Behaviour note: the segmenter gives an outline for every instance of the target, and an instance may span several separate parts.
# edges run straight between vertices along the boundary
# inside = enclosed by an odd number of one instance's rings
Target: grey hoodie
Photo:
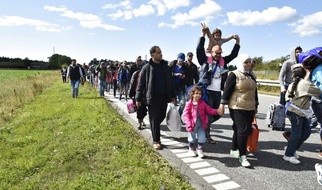
[[[293,81],[291,68],[292,66],[293,65],[297,63],[297,61],[295,53],[295,49],[294,48],[290,55],[290,58],[287,60],[283,62],[279,75],[279,81],[281,89],[281,91],[286,91],[285,86],[289,86]]]

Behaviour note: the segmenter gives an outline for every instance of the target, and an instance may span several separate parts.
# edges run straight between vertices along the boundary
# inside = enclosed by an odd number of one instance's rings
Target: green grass
[[[36,96],[37,98],[25,104],[14,112],[11,119],[0,128],[0,189],[130,189],[159,189],[163,186],[167,189],[193,189],[180,173],[170,166],[134,129],[131,125],[127,122],[110,106],[106,100],[98,97],[98,92],[86,84],[80,88],[80,99],[71,99],[69,84],[63,84],[60,79],[60,75],[57,73],[55,82],[50,87],[43,89],[41,94]]]
[[[13,79],[17,79],[21,80],[22,79],[39,75],[42,75],[48,73],[52,73],[52,71],[40,70],[18,70],[4,69],[0,69],[0,84],[4,82],[9,81]]]

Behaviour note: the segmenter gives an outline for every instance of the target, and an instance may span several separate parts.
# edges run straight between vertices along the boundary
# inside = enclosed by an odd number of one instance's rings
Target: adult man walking
[[[70,79],[71,83],[72,94],[72,98],[76,98],[78,97],[79,87],[81,80],[83,77],[83,73],[81,67],[77,65],[76,60],[77,59],[73,59],[71,60],[71,64],[68,68],[67,73],[67,80]]]
[[[166,115],[167,105],[168,102],[175,101],[175,96],[171,76],[171,70],[169,66],[168,67],[168,62],[162,59],[162,52],[159,46],[153,46],[150,51],[151,58],[147,64],[143,66],[139,76],[137,89],[136,90],[136,103],[138,107],[141,106],[142,102],[144,101],[148,107],[149,118],[153,141],[153,147],[157,150],[161,150],[160,131],[160,124],[164,119]]]
[[[207,57],[204,47],[206,33],[209,28],[202,24],[202,36],[199,41],[197,48],[197,57],[198,61],[201,66],[199,76],[199,83],[206,87],[207,91],[207,104],[213,108],[218,109],[220,104],[221,96],[221,90],[223,90],[224,84],[227,77],[227,72],[222,74],[219,67],[223,64],[223,68],[227,69],[227,64],[237,57],[240,47],[239,42],[240,44],[240,39],[238,35],[233,35],[236,42],[229,56],[221,57],[222,51],[222,46],[216,45],[212,48],[210,57]],[[221,116],[211,116],[208,120],[207,130],[205,130],[206,134],[207,142],[210,143],[216,143],[210,136],[210,127],[211,123],[218,120]]]

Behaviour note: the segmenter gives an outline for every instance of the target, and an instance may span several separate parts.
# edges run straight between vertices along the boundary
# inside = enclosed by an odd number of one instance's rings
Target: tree
[[[54,54],[50,57],[49,58],[49,63],[48,68],[51,69],[57,69],[61,68],[62,65],[69,65],[71,62],[71,58],[64,55]]]

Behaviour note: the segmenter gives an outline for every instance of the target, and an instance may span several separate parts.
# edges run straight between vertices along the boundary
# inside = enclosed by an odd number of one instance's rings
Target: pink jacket
[[[182,119],[183,121],[186,125],[186,129],[189,133],[190,132],[194,131],[194,129],[197,119],[197,110],[198,109],[200,116],[202,124],[202,128],[205,129],[207,128],[208,119],[208,115],[218,115],[217,109],[211,108],[205,101],[201,99],[199,100],[197,105],[197,109],[195,107],[193,104],[192,100],[190,99],[186,104],[184,110],[183,109]]]

